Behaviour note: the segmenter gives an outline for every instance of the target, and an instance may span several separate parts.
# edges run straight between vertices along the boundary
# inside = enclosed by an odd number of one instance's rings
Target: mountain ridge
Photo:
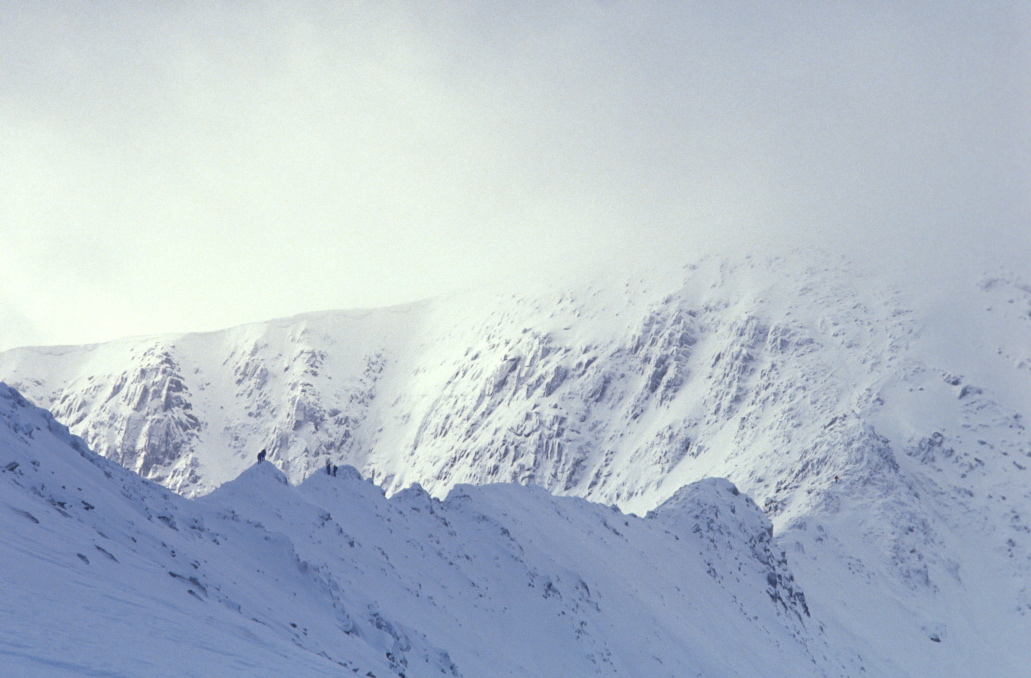
[[[646,519],[576,498],[554,497],[540,488],[505,485],[456,487],[441,501],[415,485],[389,498],[350,466],[315,475],[295,487],[268,461],[259,462],[212,493],[193,500],[182,498],[92,453],[49,415],[0,383],[0,527],[0,581],[9,593],[0,609],[0,653],[7,668],[25,676],[105,675],[274,676],[300,671],[306,675],[425,676],[676,675],[842,675],[872,664],[841,648],[831,653],[818,623],[811,619],[783,552],[771,542],[772,527],[759,509],[727,481],[707,481],[688,487]]]
[[[1023,421],[1031,407],[1031,291],[1015,276],[990,276],[947,299],[863,273],[845,261],[801,257],[705,259],[671,280],[660,275],[592,284],[531,297],[506,294],[468,295],[354,316],[330,313],[212,333],[94,347],[88,360],[66,350],[48,362],[23,351],[0,353],[0,378],[10,379],[103,451],[187,494],[202,494],[245,470],[262,447],[295,485],[331,464],[352,464],[392,495],[417,482],[438,499],[458,484],[523,483],[647,514],[687,484],[712,477],[727,477],[762,508],[772,522],[775,542],[798,559],[792,567],[810,603],[844,646],[864,645],[883,658],[930,642],[934,650],[901,652],[898,670],[913,676],[960,670],[975,676],[980,662],[1014,671],[1024,656],[1007,642],[978,644],[976,638],[1011,638],[1028,627],[1027,569],[1031,450]],[[893,610],[893,624],[875,624],[879,609]]]

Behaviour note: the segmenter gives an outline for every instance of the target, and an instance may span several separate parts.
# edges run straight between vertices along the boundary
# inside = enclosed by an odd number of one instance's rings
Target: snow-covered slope
[[[464,295],[395,309],[311,315],[208,334],[131,340],[90,347],[22,349],[0,354],[0,376],[46,407],[100,452],[189,496],[204,493],[244,471],[262,447],[295,484],[323,468],[326,462],[353,464],[393,493],[417,481],[439,498],[457,484],[516,481],[646,514],[686,485],[710,477],[727,477],[756,501],[773,523],[775,541],[787,549],[797,578],[838,647],[858,646],[896,664],[896,675],[982,675],[986,665],[997,675],[1019,675],[1031,659],[1028,572],[1031,567],[1031,450],[1024,424],[1031,408],[1031,288],[1016,277],[997,274],[940,296],[855,270],[845,262],[808,256],[783,259],[708,259],[680,271],[580,286],[530,296]]]
[[[362,313],[330,313],[237,328],[218,333],[122,341],[104,345],[14,350],[3,355],[10,360],[10,375],[23,393],[49,409],[104,456],[184,494],[203,493],[236,476],[250,465],[259,449],[266,447],[293,480],[301,479],[323,465],[330,449],[342,458],[353,448],[353,434],[366,416],[384,363],[383,353],[401,337],[412,336],[419,308]]]
[[[687,481],[714,474],[731,476],[759,498],[784,508],[796,498],[792,478],[805,449],[853,440],[883,407],[884,390],[897,382],[907,394],[919,373],[933,372],[970,390],[1008,381],[1008,399],[1026,394],[1031,358],[1020,354],[1023,337],[1008,333],[1012,361],[1026,364],[980,383],[957,359],[968,355],[962,342],[945,342],[956,355],[929,361],[922,316],[895,291],[834,261],[814,268],[793,260],[727,262],[711,259],[672,275],[595,284],[534,296],[470,294],[378,311],[313,314],[213,333],[136,339],[83,347],[27,348],[0,353],[0,377],[55,415],[98,452],[185,495],[203,494],[239,474],[261,448],[296,483],[330,462],[353,464],[393,492],[417,481],[438,497],[455,484],[517,481],[647,512]],[[937,421],[919,421],[896,432],[898,445],[916,444],[939,428]],[[995,296],[1016,295],[1027,305],[1027,291],[996,280]],[[986,344],[972,362],[996,349]],[[1005,403],[1017,411],[1027,403]],[[835,475],[826,467],[821,482]]]
[[[294,488],[274,465],[262,461],[206,497],[188,501],[95,455],[44,412],[0,384],[0,662],[6,675],[33,676],[558,676],[767,676],[886,675],[884,667],[828,643],[818,620],[814,619],[761,510],[727,481],[706,481],[685,487],[645,519],[623,514],[617,509],[515,485],[459,486],[442,502],[415,486],[388,498],[349,466],[313,476]]]

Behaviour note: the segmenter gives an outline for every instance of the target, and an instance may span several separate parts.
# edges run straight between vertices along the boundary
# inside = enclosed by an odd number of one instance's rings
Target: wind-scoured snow
[[[645,519],[580,499],[555,497],[538,488],[504,485],[455,487],[443,502],[415,486],[388,498],[350,466],[317,474],[295,487],[269,461],[258,463],[208,496],[188,501],[92,453],[49,415],[0,384],[0,586],[0,664],[18,676],[559,676],[848,676],[875,666],[828,644],[819,621],[812,617],[783,553],[771,540],[772,527],[759,508],[727,481],[706,481],[686,487]]]
[[[1031,286],[1014,274],[994,273],[943,295],[855,269],[844,261],[810,255],[776,259],[706,259],[676,272],[579,285],[533,295],[469,294],[377,311],[313,314],[214,333],[138,339],[86,347],[19,349],[0,354],[0,376],[53,413],[98,452],[188,496],[204,495],[247,469],[260,448],[294,485],[321,474],[326,463],[353,465],[392,494],[418,482],[439,500],[459,484],[522,483],[646,514],[697,480],[727,478],[754,500],[773,524],[772,543],[785,550],[800,591],[835,648],[860,648],[871,672],[886,666],[884,675],[1017,675],[1031,662],[1028,577],[1031,566],[1031,449],[1024,423],[1031,409]]]

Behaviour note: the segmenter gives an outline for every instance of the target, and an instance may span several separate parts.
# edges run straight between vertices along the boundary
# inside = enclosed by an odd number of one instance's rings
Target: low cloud
[[[930,273],[997,264],[1024,269],[1031,250],[1029,16],[1019,3],[868,3],[858,7],[817,4],[606,2],[560,3],[344,3],[295,0],[287,3],[3,3],[0,16],[0,234],[23,279],[0,289],[38,331],[37,342],[87,340],[143,332],[206,329],[320,308],[381,305],[561,269],[594,269],[614,260],[688,257],[700,251],[818,247]],[[61,325],[75,310],[76,328]]]

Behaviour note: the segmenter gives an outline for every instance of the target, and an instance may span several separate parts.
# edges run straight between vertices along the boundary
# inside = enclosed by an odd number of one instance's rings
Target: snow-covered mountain
[[[1031,659],[1028,576],[1031,569],[1031,446],[1023,423],[1031,408],[1031,288],[1015,276],[993,275],[941,296],[856,270],[845,262],[806,255],[779,259],[707,259],[678,271],[576,286],[530,296],[470,294],[377,311],[312,314],[213,333],[137,339],[83,347],[20,349],[0,354],[0,377],[55,414],[96,451],[188,496],[202,495],[246,471],[261,448],[293,484],[318,475],[327,463],[352,464],[391,494],[418,482],[439,499],[457,485],[515,481],[645,514],[677,494],[682,486],[708,478],[728,478],[764,510],[833,652],[854,647],[885,675],[986,675],[1021,675]]]
[[[32,676],[459,676],[829,676],[884,670],[857,653],[831,647],[792,576],[783,552],[771,541],[771,524],[756,505],[727,481],[712,480],[686,486],[646,518],[622,514],[618,509],[515,485],[457,486],[443,502],[415,486],[388,498],[350,466],[314,475],[295,487],[270,462],[261,462],[206,497],[188,501],[90,452],[83,442],[5,385],[0,385],[0,626],[0,664],[5,675]]]

